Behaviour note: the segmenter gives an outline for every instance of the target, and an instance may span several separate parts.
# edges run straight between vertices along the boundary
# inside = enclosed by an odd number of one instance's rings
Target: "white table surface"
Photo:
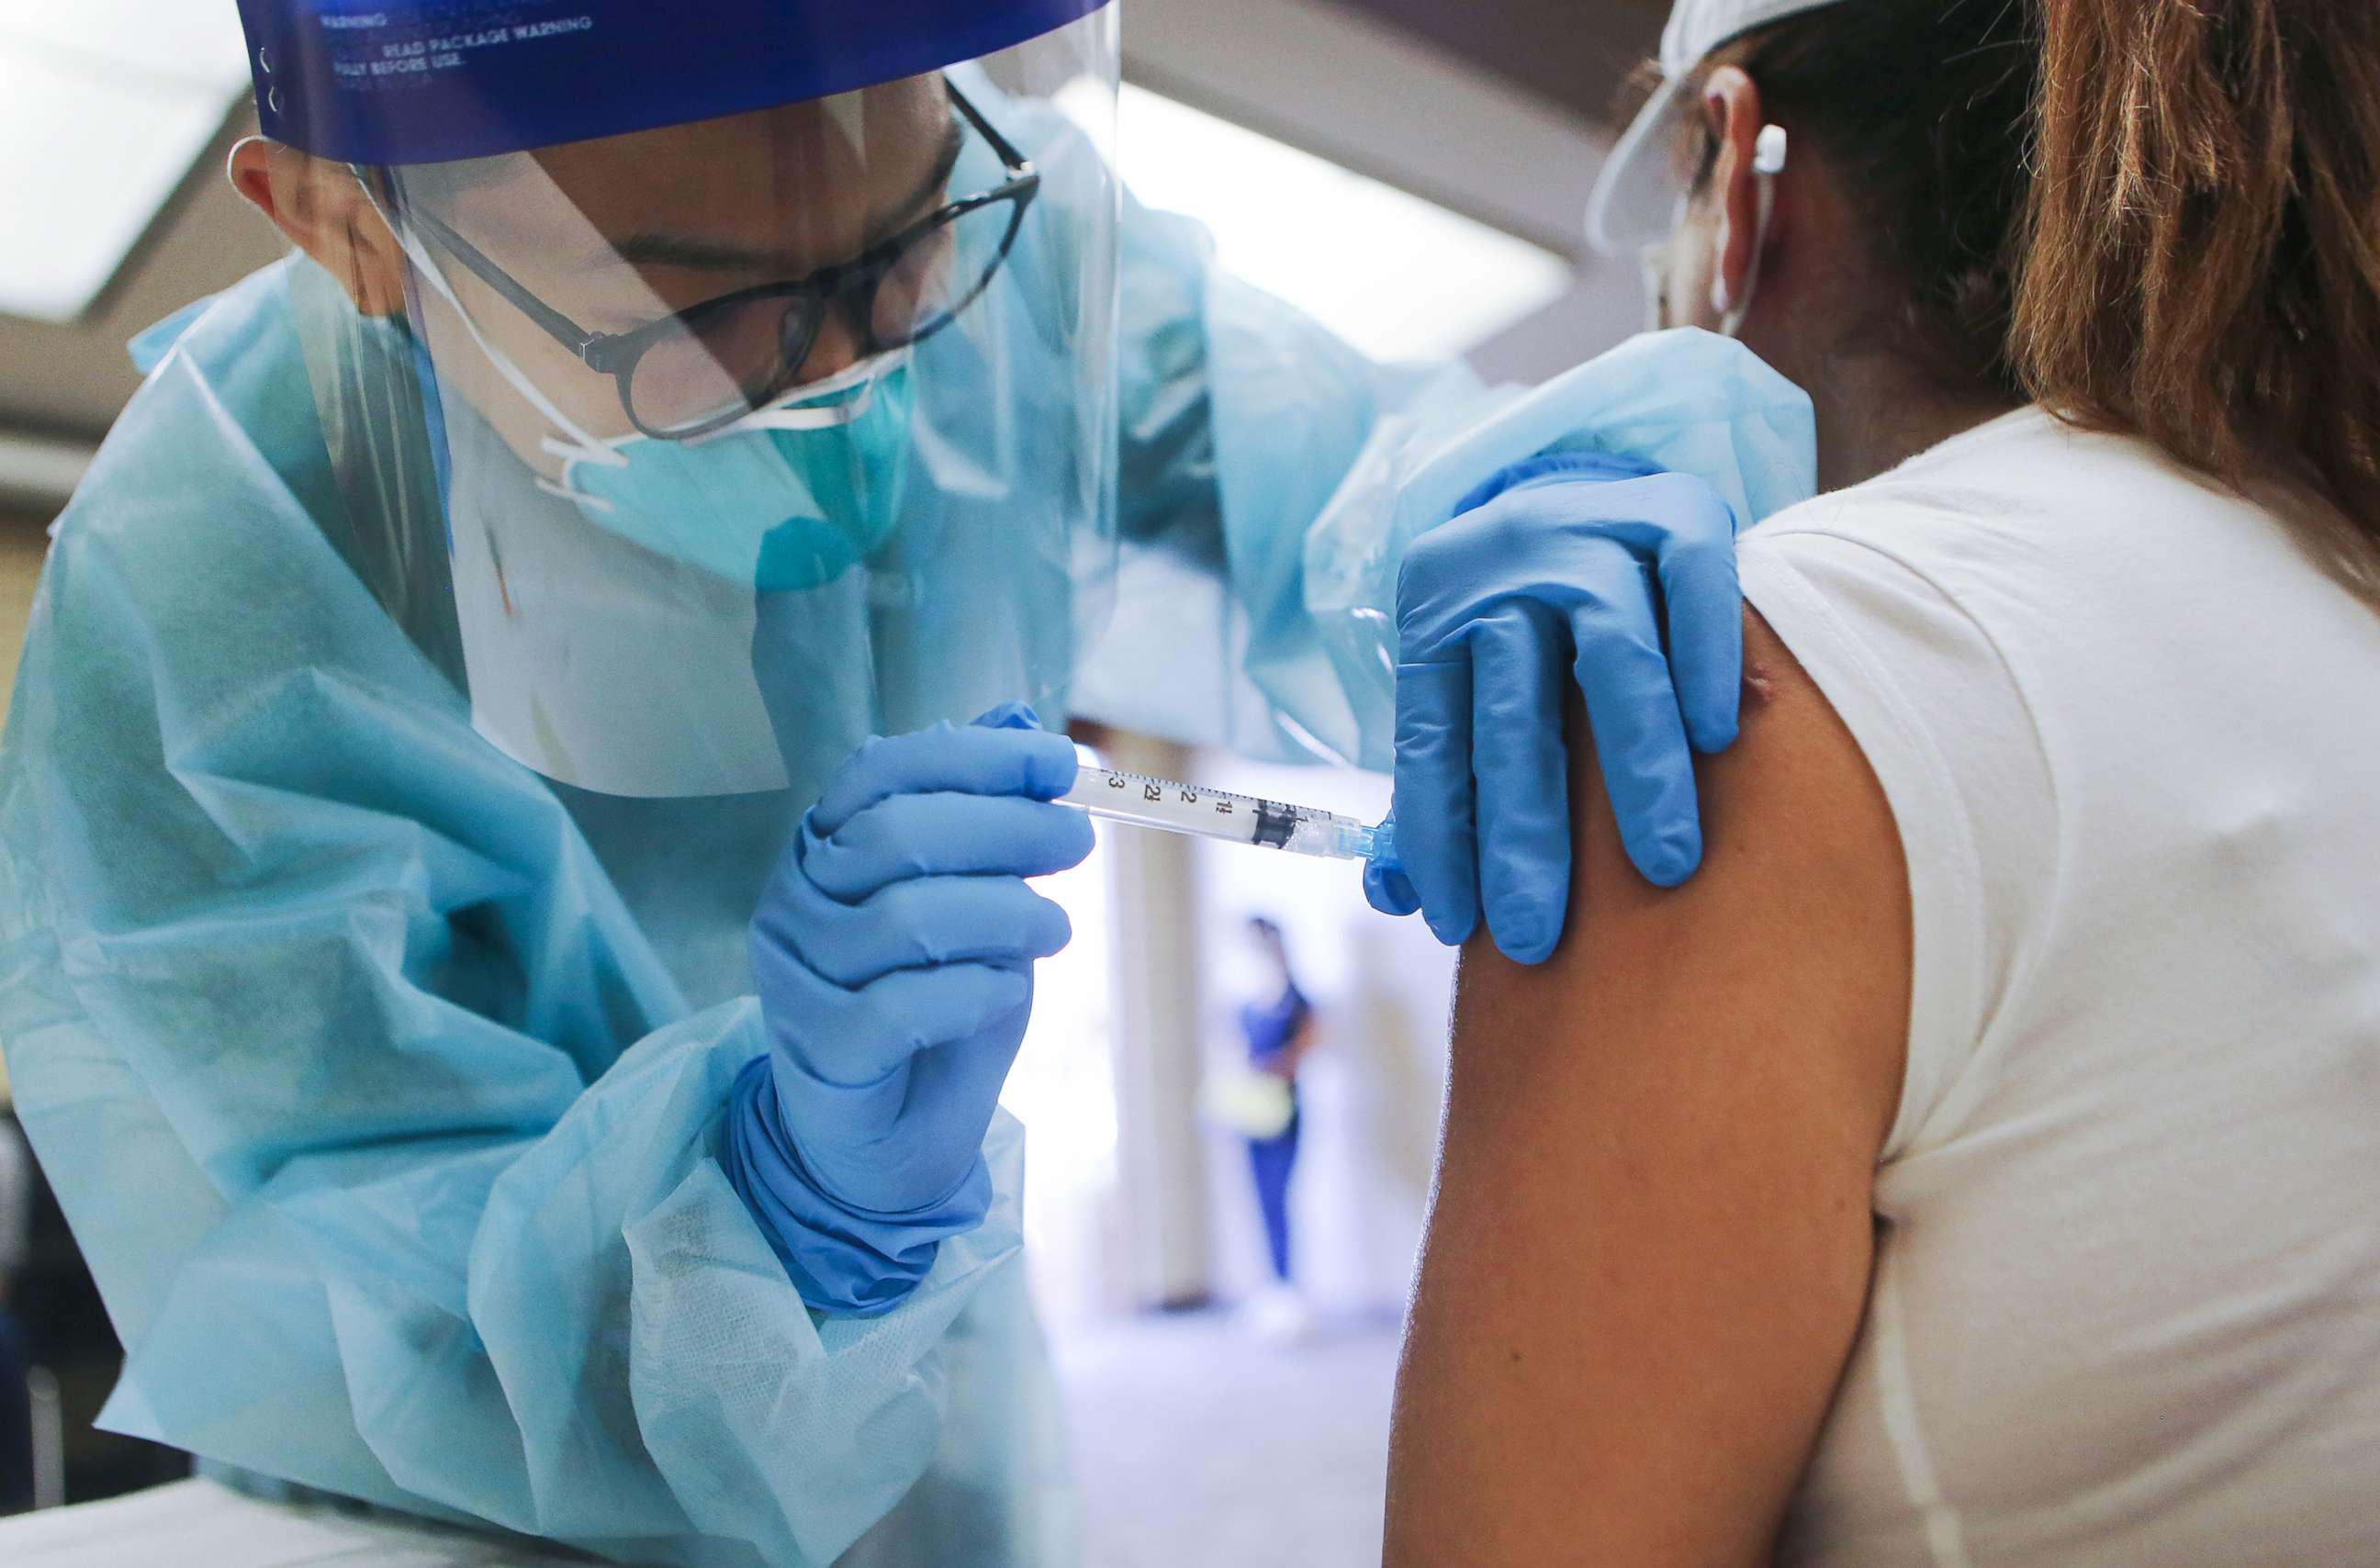
[[[268,1503],[203,1479],[179,1482],[114,1500],[0,1519],[0,1562],[10,1568],[132,1568],[136,1565],[203,1565],[207,1568],[303,1568],[335,1563],[340,1568],[583,1568],[591,1561],[383,1513],[353,1514],[322,1503]]]

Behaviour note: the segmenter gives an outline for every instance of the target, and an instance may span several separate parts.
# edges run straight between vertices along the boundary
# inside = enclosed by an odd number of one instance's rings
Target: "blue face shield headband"
[[[263,135],[334,162],[396,166],[483,157],[702,121],[835,95],[1012,50],[1099,13],[1109,0],[697,0],[664,6],[649,0],[238,0]]]

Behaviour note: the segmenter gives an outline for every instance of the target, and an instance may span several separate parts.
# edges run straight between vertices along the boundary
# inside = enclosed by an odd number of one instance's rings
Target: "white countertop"
[[[208,1480],[189,1480],[104,1501],[0,1519],[0,1561],[14,1568],[127,1568],[135,1564],[205,1564],[209,1568],[304,1568],[334,1562],[341,1568],[581,1568],[592,1561],[381,1513],[351,1513],[325,1504],[269,1502],[251,1499]]]

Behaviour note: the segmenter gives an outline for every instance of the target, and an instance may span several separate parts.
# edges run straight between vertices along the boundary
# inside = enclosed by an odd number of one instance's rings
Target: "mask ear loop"
[[[1692,197],[1682,191],[1675,199],[1670,225],[1663,237],[1639,247],[1639,259],[1645,288],[1646,331],[1665,331],[1670,264],[1675,251],[1676,237],[1685,222]]]
[[[1670,246],[1667,242],[1652,242],[1639,248],[1639,261],[1643,274],[1646,314],[1645,331],[1657,333],[1665,327],[1665,294],[1668,286]]]
[[[1734,300],[1724,307],[1721,334],[1730,338],[1737,337],[1757,288],[1773,213],[1776,181],[1787,165],[1789,148],[1788,132],[1773,123],[1763,128],[1755,142],[1753,169],[1756,183],[1756,223],[1752,258],[1742,286]]]
[[[355,171],[369,201],[388,226],[417,273],[450,307],[479,350],[495,371],[531,408],[568,440],[557,440],[550,433],[540,441],[540,450],[567,462],[588,462],[606,467],[625,468],[629,460],[611,444],[597,439],[570,419],[511,359],[488,340],[454,290],[449,280],[413,231],[382,200],[361,170]],[[565,499],[607,508],[610,504],[540,477],[536,480],[539,490]]]

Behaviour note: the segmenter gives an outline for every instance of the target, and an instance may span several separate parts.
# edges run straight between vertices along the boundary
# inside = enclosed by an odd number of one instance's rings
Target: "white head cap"
[[[1588,206],[1588,237],[1598,249],[1618,254],[1667,237],[1675,219],[1677,183],[1670,163],[1678,123],[1690,109],[1684,91],[1696,66],[1710,53],[1744,33],[1791,16],[1841,3],[1845,0],[1677,0],[1663,37],[1659,58],[1664,82],[1627,130],[1601,175]]]

